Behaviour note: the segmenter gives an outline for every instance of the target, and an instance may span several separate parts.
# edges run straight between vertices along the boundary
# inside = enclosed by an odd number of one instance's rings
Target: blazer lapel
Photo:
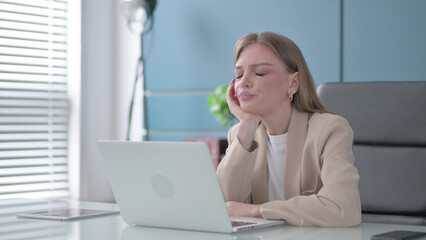
[[[254,204],[260,204],[265,203],[269,201],[268,184],[268,180],[267,157],[267,143],[268,139],[265,126],[261,123],[256,132],[255,138],[259,145],[256,160],[252,177],[251,182],[252,200]]]
[[[300,196],[301,177],[301,173],[302,157],[304,145],[306,139],[309,115],[310,114],[298,111],[294,106],[292,112],[290,119],[289,128],[287,138],[286,150],[285,154],[284,173],[284,188],[285,196],[286,200],[296,196]]]

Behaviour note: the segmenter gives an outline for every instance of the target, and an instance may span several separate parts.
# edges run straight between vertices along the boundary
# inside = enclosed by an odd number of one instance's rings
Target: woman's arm
[[[251,151],[254,149],[251,149],[253,142],[255,133],[258,126],[261,120],[260,116],[245,112],[241,109],[236,91],[235,90],[235,84],[236,80],[234,78],[230,84],[228,88],[227,97],[227,101],[230,111],[240,122],[237,133],[237,136],[240,143],[247,151]]]
[[[217,174],[225,200],[226,201],[248,202],[252,201],[250,196],[251,190],[250,181],[254,166],[255,158],[257,151],[257,146],[253,152],[247,151],[240,143],[236,135],[239,125],[236,125],[228,131],[228,146],[225,157],[221,161],[217,169]]]
[[[229,86],[227,94],[227,100],[231,113],[239,119],[240,123],[230,129],[228,133],[228,146],[225,157],[222,160],[217,169],[217,173],[224,197],[226,201],[248,202],[252,201],[250,196],[251,190],[250,181],[254,166],[255,158],[257,154],[257,144],[254,140],[256,129],[259,127],[260,117],[243,111],[240,106],[235,90],[235,79],[233,79]]]

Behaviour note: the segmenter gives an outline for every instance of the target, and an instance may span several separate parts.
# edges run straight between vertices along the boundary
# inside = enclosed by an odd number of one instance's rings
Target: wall
[[[372,1],[366,0],[356,1],[344,0],[343,39],[343,81],[413,81],[426,80],[426,1],[422,0],[412,0],[408,1],[396,0],[376,0]]]
[[[82,74],[81,139],[81,156],[80,160],[81,184],[80,199],[89,201],[112,202],[114,199],[97,146],[97,140],[124,140],[126,131],[128,111],[136,64],[140,50],[140,37],[132,34],[128,30],[123,17],[118,13],[120,0],[109,1],[97,0],[83,0],[82,5]]]
[[[209,112],[206,100],[210,91],[219,85],[229,83],[233,76],[233,48],[236,41],[245,34],[250,32],[275,31],[287,36],[297,43],[303,52],[317,85],[325,82],[340,81],[395,81],[426,80],[426,69],[424,65],[426,58],[426,14],[426,1],[418,0],[405,1],[393,0],[363,0],[359,1],[341,0],[284,0],[257,1],[253,0],[219,0],[213,1],[201,0],[159,0],[155,14],[155,23],[154,32],[145,37],[144,53],[147,57],[146,67],[147,89],[149,94],[147,102],[148,126],[150,140],[181,140],[186,137],[225,137],[227,129],[220,126]]]

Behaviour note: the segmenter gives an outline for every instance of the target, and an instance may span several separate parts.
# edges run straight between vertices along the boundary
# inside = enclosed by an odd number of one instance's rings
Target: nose
[[[241,79],[240,87],[243,88],[250,88],[252,86],[252,82],[250,76],[250,74],[244,74]]]

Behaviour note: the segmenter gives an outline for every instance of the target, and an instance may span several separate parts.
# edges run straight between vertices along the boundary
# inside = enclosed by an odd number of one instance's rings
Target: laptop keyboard
[[[248,222],[236,221],[231,221],[233,227],[236,227],[243,226],[257,224],[253,222]]]

